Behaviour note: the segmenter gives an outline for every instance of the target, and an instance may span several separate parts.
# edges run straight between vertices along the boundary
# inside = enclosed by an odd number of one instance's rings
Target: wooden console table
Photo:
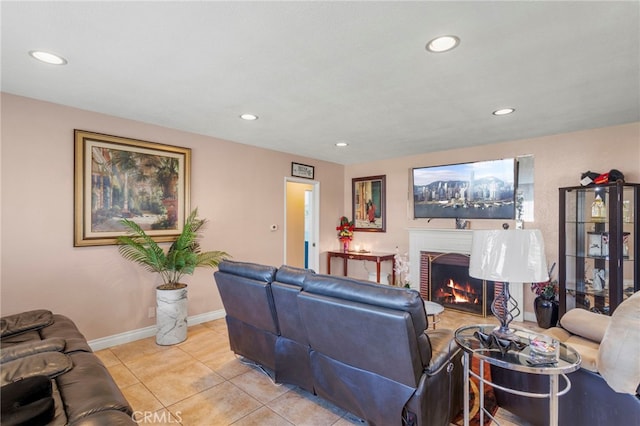
[[[382,253],[376,253],[368,252],[370,253],[355,252],[329,251],[327,258],[327,274],[331,274],[331,260],[335,257],[343,259],[343,275],[347,277],[348,269],[348,260],[360,260],[376,262],[377,282],[380,283],[380,264],[384,261],[390,261],[392,264],[392,282],[395,282],[394,258],[394,254]]]

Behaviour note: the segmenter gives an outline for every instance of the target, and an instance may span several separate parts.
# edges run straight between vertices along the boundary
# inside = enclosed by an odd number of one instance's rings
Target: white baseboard
[[[156,326],[151,326],[126,332],[89,341],[88,343],[92,350],[96,351],[150,337],[155,336],[156,332]],[[225,317],[225,310],[218,310],[192,316],[187,319],[188,326],[191,326],[210,321],[220,319]]]
[[[220,319],[225,317],[226,313],[223,308],[222,310],[212,311],[208,312],[189,317],[187,320],[189,326],[200,324],[206,322],[215,320]]]
[[[524,320],[526,321],[535,322],[533,323],[537,322],[537,320],[535,314],[536,313],[526,312],[524,314]]]

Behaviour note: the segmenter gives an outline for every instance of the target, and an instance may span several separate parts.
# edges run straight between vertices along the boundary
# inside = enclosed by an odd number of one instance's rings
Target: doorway
[[[319,182],[287,177],[285,181],[284,260],[285,265],[303,268],[309,268],[319,272],[319,251],[317,245],[319,230]]]

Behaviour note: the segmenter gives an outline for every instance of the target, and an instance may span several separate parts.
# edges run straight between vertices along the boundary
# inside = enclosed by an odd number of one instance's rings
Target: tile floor
[[[343,426],[356,424],[361,425],[361,421],[343,410],[294,386],[274,384],[267,376],[254,367],[244,364],[230,351],[225,320],[221,319],[190,327],[187,341],[173,346],[156,346],[154,338],[148,338],[98,351],[98,355],[107,367],[135,411],[134,415],[139,424],[198,426],[234,425],[241,426],[328,425]],[[496,319],[479,317],[447,310],[439,316],[437,327],[455,329],[464,324],[479,323],[494,323]],[[522,422],[505,410],[499,409],[496,417],[502,426],[522,426]],[[527,323],[523,326],[536,330],[536,323]]]

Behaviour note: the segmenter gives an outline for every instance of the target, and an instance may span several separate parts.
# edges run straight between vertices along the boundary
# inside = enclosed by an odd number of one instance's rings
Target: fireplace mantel
[[[473,232],[473,230],[409,228],[409,247],[410,277],[411,287],[419,291],[420,287],[420,251],[426,251],[449,253],[453,253],[470,254]],[[510,286],[511,294],[517,302],[522,312],[514,321],[523,321],[523,286],[513,282]]]

